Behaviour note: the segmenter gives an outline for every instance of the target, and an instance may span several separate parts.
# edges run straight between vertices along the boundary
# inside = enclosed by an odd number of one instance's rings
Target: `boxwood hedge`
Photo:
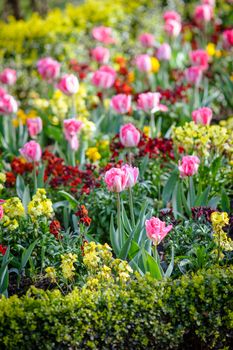
[[[198,273],[175,280],[154,281],[150,276],[138,277],[126,284],[101,284],[96,288],[84,287],[80,289],[75,289],[64,297],[58,290],[47,292],[33,288],[23,297],[14,296],[8,299],[2,298],[0,302],[0,349],[106,349],[159,349],[206,349],[232,349],[233,337],[233,267],[225,268],[217,267],[206,271],[199,271]]]

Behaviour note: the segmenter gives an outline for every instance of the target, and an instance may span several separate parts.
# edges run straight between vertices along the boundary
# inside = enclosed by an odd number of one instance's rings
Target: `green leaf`
[[[226,190],[222,189],[221,198],[221,207],[223,211],[228,212],[230,211],[230,201],[229,197],[225,191]]]
[[[122,201],[122,213],[121,217],[123,225],[125,229],[129,236],[130,232],[131,234],[132,228],[126,212]]]
[[[209,186],[204,190],[205,191],[201,193],[200,196],[197,197],[195,201],[194,206],[198,207],[199,206],[206,206],[208,201],[208,197],[210,192],[210,186]]]
[[[37,187],[40,188],[44,188],[44,177],[45,167],[44,165],[40,165],[38,169],[37,183]]]
[[[221,196],[214,196],[216,197],[212,197],[207,204],[207,206],[213,209],[217,209],[216,208],[221,198],[219,197]]]
[[[172,245],[172,254],[171,261],[166,271],[164,276],[166,277],[170,277],[172,273],[174,266],[174,248]]]
[[[24,190],[22,201],[24,208],[24,209],[27,214],[28,209],[28,205],[31,199],[30,194],[30,192],[29,185],[27,185]]]
[[[175,189],[175,187],[177,183],[179,176],[177,169],[175,169],[171,174],[167,182],[164,187],[162,195],[162,199],[165,205],[171,200],[172,194]]]
[[[189,204],[190,208],[191,209],[194,205],[196,197],[195,192],[194,184],[193,182],[193,178],[191,177],[189,177],[189,184],[188,199]]]
[[[146,271],[150,272],[151,276],[158,280],[160,280],[164,277],[163,276],[161,272],[161,269],[158,262],[143,248],[142,251],[142,255],[143,259],[144,267]]]
[[[118,230],[115,230],[114,223],[113,215],[111,216],[110,227],[110,239],[112,247],[116,255],[117,257],[120,251],[120,246]]]
[[[22,201],[23,197],[23,194],[25,189],[25,185],[24,180],[21,175],[18,175],[16,179],[16,191],[18,196]]]
[[[35,247],[38,242],[38,239],[36,240],[32,243],[30,245],[26,250],[25,248],[22,254],[21,259],[20,272],[22,272],[26,265]]]
[[[62,191],[57,192],[62,196],[69,202],[72,209],[75,209],[79,203],[78,202],[74,197],[65,191],[62,190]]]

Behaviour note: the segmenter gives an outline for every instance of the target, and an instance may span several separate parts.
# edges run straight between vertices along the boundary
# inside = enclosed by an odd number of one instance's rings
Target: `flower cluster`
[[[70,253],[62,255],[61,256],[61,265],[62,273],[63,277],[67,280],[71,280],[74,278],[75,274],[75,269],[74,264],[77,260],[77,255],[75,254]]]
[[[19,198],[15,197],[8,199],[3,203],[3,205],[4,215],[1,222],[5,228],[6,227],[8,230],[12,231],[18,228],[19,226],[18,220],[23,217],[25,216],[25,211],[22,203]]]
[[[32,201],[29,202],[28,207],[28,213],[32,220],[32,221],[36,222],[40,217],[45,217],[49,218],[52,216],[53,212],[52,202],[51,200],[47,198],[45,189],[37,189],[37,193],[33,196]]]
[[[232,251],[233,249],[233,240],[230,239],[224,231],[223,228],[227,225],[229,224],[229,218],[227,213],[225,212],[213,212],[211,215],[211,222],[213,227],[214,233],[214,239],[216,243],[219,247],[220,248],[225,251]]]
[[[190,122],[185,124],[184,126],[174,127],[173,130],[172,137],[174,144],[178,147],[182,147],[186,153],[190,153],[194,151],[201,156],[207,156],[211,153],[224,154],[224,153],[231,157],[233,153],[233,142],[232,131],[224,127],[217,125],[205,125],[195,124],[194,122]]]

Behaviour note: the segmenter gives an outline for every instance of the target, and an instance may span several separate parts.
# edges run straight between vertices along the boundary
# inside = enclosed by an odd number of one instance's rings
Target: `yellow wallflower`
[[[45,269],[46,275],[46,277],[50,279],[52,283],[55,283],[56,281],[56,271],[54,267],[48,267]]]
[[[52,201],[46,197],[46,193],[45,189],[37,189],[37,191],[28,205],[28,213],[32,220],[35,221],[40,217],[43,216],[49,218],[53,215]]]
[[[25,215],[25,211],[22,203],[20,199],[16,197],[12,197],[12,198],[6,200],[3,204],[4,213],[11,219],[12,219],[24,216]]]
[[[207,54],[210,56],[214,56],[216,52],[216,47],[214,43],[208,43],[206,49]]]
[[[160,68],[160,64],[157,58],[153,57],[151,57],[151,61],[152,69],[151,69],[153,73],[157,73],[158,72]]]
[[[73,279],[73,278],[75,274],[75,269],[74,264],[77,260],[77,256],[76,254],[68,253],[69,254],[61,255],[61,261],[62,259],[61,265],[62,273],[65,279],[69,280]]]
[[[90,161],[94,162],[102,158],[101,157],[101,156],[96,147],[91,147],[87,149],[86,154],[86,155]]]
[[[6,179],[6,177],[5,173],[0,172],[0,182],[5,183]]]

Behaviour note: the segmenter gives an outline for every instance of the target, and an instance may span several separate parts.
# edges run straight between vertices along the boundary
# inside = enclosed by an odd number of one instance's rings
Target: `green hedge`
[[[97,288],[84,287],[65,296],[61,295],[59,291],[45,292],[34,289],[26,296],[20,298],[16,296],[0,300],[0,349],[90,349],[157,349],[223,349],[230,349],[233,342],[233,267],[225,268],[217,267],[211,270],[203,271],[191,276],[183,276],[180,280],[156,282],[150,276],[138,277],[127,284],[120,285],[116,284],[112,285],[105,282]]]

